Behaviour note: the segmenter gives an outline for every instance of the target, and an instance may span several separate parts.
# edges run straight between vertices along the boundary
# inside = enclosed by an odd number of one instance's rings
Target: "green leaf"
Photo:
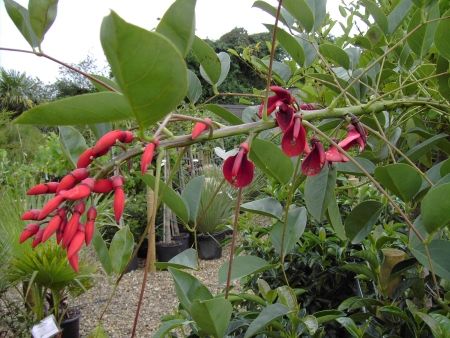
[[[305,0],[284,0],[282,4],[283,7],[288,10],[291,15],[301,24],[305,30],[309,32],[313,29],[314,25],[314,16],[309,6]]]
[[[128,119],[132,118],[132,112],[130,107],[123,95],[109,92],[100,92],[102,93],[85,94],[67,98],[39,105],[21,114],[14,122],[20,124],[32,124],[53,126],[66,125],[80,125],[91,124]]]
[[[263,271],[271,267],[269,263],[263,259],[256,256],[246,255],[248,256],[238,256],[234,258],[231,271],[231,281],[233,281],[250,275],[259,272]],[[220,268],[218,273],[219,279],[219,283],[222,284],[226,283],[229,264],[227,260]]]
[[[417,193],[419,191],[422,184],[422,178],[412,166],[401,163],[395,163],[397,164],[392,164],[381,167],[377,167],[375,171],[375,177],[379,182],[383,186],[400,198],[405,202],[409,202]]]
[[[274,17],[276,17],[277,10],[278,9],[264,1],[255,1],[252,7],[255,7],[260,9],[273,16]],[[282,8],[279,19],[282,23],[289,27],[293,25],[294,19],[286,10]]]
[[[305,62],[305,56],[302,45],[298,41],[295,37],[290,34],[282,29],[278,27],[276,37],[282,46],[292,58],[299,66],[304,66]],[[273,25],[265,24],[265,25],[272,33],[275,26]]]
[[[431,137],[410,149],[405,155],[410,158],[410,160],[414,161],[419,159],[420,158],[429,151],[440,142],[448,137],[448,135],[444,133],[440,133]],[[405,161],[405,159],[400,157],[399,161]]]
[[[205,80],[210,84],[216,87],[217,87],[224,81],[227,76],[230,69],[230,57],[228,53],[224,52],[219,52],[217,56],[220,62],[220,75],[217,81],[213,81],[208,75],[208,74],[201,63],[200,69],[200,73]]]
[[[343,264],[342,268],[346,270],[354,272],[354,273],[364,275],[372,281],[376,281],[376,278],[374,274],[366,265],[354,263]]]
[[[272,177],[282,184],[288,183],[293,173],[293,165],[289,157],[286,156],[276,145],[271,142],[260,139],[254,139],[252,143],[250,154],[250,159],[253,160],[256,166],[267,175]]]
[[[207,43],[201,39],[197,37],[195,37],[192,48],[194,53],[198,60],[204,72],[212,83],[217,83],[221,75],[221,63],[213,48]]]
[[[440,20],[435,33],[434,38],[434,42],[437,49],[441,56],[445,57],[446,59],[450,61],[450,41],[448,38],[448,33],[450,30],[450,19],[448,18],[443,20]],[[441,17],[450,17],[450,10],[449,8]]]
[[[115,81],[104,76],[99,75],[91,74],[92,77],[115,89],[116,91],[120,93],[121,91],[120,87],[118,85]],[[110,89],[99,83],[95,81],[91,80],[90,79],[91,84],[95,87],[96,90],[100,92],[107,91],[111,91]]]
[[[98,230],[99,229],[95,229],[94,234],[92,241],[92,243],[96,252],[98,258],[103,268],[107,275],[110,275],[113,271],[111,259],[106,244]]]
[[[442,338],[444,338],[446,333],[447,335],[450,331],[450,319],[438,313],[430,313],[429,316],[433,318],[436,322],[441,330],[442,334],[443,332]]]
[[[337,93],[341,92],[340,86],[341,88],[345,88],[348,86],[348,82],[340,78],[334,79],[332,75],[328,74],[316,73],[312,74],[309,74],[309,76],[315,79],[320,83]],[[349,88],[348,92],[353,96],[357,96],[354,86]],[[339,83],[339,86],[336,84]]]
[[[194,301],[191,308],[191,315],[202,333],[206,333],[212,337],[224,337],[228,327],[233,309],[231,303],[227,300],[223,298],[215,298],[210,300],[200,301]]]
[[[188,88],[187,97],[192,104],[195,104],[201,96],[202,94],[202,86],[200,81],[195,73],[189,69],[188,70]]]
[[[449,65],[449,61],[443,57],[442,58],[441,56],[437,58],[436,67],[436,73],[439,74],[446,72],[447,72],[447,74],[439,77],[437,79],[439,92],[444,98],[449,97],[450,97],[450,76],[449,72],[448,72],[450,68]]]
[[[196,0],[176,0],[165,13],[160,22],[156,28],[157,32],[163,35],[171,41],[177,48],[183,56],[186,56],[190,49],[195,36],[195,12]]]
[[[410,0],[401,0],[398,4],[391,12],[388,16],[388,28],[389,34],[392,34],[400,25],[407,16],[409,12],[413,6],[413,2]]]
[[[183,271],[173,268],[169,267],[168,269],[171,274],[175,284],[175,289],[176,293],[181,305],[189,312],[191,311],[191,306],[194,301],[208,300],[213,298],[209,290],[197,279],[191,275]]]
[[[332,44],[326,43],[319,45],[319,50],[322,55],[327,58],[331,59],[336,65],[340,65],[346,69],[350,69],[350,60],[348,54],[343,50],[337,46]]]
[[[233,125],[238,125],[243,123],[243,121],[238,117],[230,111],[216,104],[208,104],[204,106],[205,109],[212,112],[226,121]]]
[[[372,16],[377,24],[380,28],[385,34],[388,32],[388,21],[386,16],[382,10],[376,3],[366,0],[362,2],[364,6]]]
[[[58,0],[30,0],[28,5],[30,22],[32,28],[40,44],[43,39],[45,34],[53,23],[56,17]]]
[[[322,26],[324,20],[327,14],[326,11],[326,6],[327,0],[306,0],[307,3],[312,11],[314,18],[314,31],[319,32]]]
[[[134,246],[134,238],[128,226],[123,227],[123,228],[116,232],[111,242],[109,250],[109,254],[111,258],[112,267],[113,271],[117,273],[121,273],[126,267],[132,255]]]
[[[171,259],[167,262],[156,262],[155,265],[158,269],[165,269],[169,267],[180,269],[186,268],[191,269],[198,269],[197,251],[193,248],[189,248],[180,253]]]
[[[317,44],[315,42],[311,42],[309,39],[308,35],[304,34],[301,34],[297,37],[295,37],[298,43],[302,46],[305,56],[305,62],[303,66],[306,67],[310,67],[315,60],[317,55],[317,53],[316,49],[313,44]]]
[[[450,183],[445,183],[447,184],[442,184],[431,189],[428,192],[422,200],[421,209],[422,220],[425,227],[429,233],[447,225],[450,221],[450,197]]]
[[[286,225],[284,240],[284,247],[282,253],[281,244],[282,240],[284,223],[282,222],[277,222],[273,227],[270,233],[270,238],[272,245],[277,253],[284,256],[289,253],[294,249],[296,244],[302,235],[305,229],[307,221],[307,213],[305,207],[294,207],[289,210],[288,215],[288,221]]]
[[[173,319],[171,320],[162,322],[162,323],[158,329],[152,336],[152,338],[163,338],[167,337],[168,333],[172,330],[174,329],[190,323],[191,322],[184,320],[186,319]]]
[[[329,203],[332,198],[336,183],[336,168],[334,167],[324,166],[320,173],[314,176],[309,176],[306,178],[304,195],[305,203],[309,213],[319,222],[322,220]]]
[[[380,202],[372,200],[367,200],[357,205],[351,212],[347,217],[344,224],[347,237],[351,240],[352,244],[357,244],[361,242],[371,231],[373,226],[377,221],[381,213],[383,206]]]
[[[334,231],[338,238],[342,240],[346,240],[347,239],[344,226],[342,222],[342,218],[340,212],[337,202],[335,194],[333,190],[333,195],[330,199],[328,204],[327,213],[327,217]]]
[[[118,16],[114,11],[109,16],[105,17],[101,26],[101,43],[115,78],[127,99],[141,128],[147,127],[157,122],[177,106],[187,94],[187,70],[186,65],[181,55],[173,44],[161,34],[155,32],[151,32],[126,22]]]
[[[159,183],[159,197],[181,220],[187,224],[189,221],[189,209],[184,200],[181,196],[165,183],[161,181]],[[150,175],[141,176],[143,181],[151,188],[154,189],[155,187],[155,177]]]
[[[422,25],[420,28],[416,28],[423,23],[423,15],[422,9],[418,8],[414,13],[408,26],[408,33],[412,32],[415,28],[415,30],[407,39],[408,44],[409,46],[419,58],[427,53],[433,41],[434,34],[437,28],[438,22],[434,22]],[[439,7],[437,3],[432,8],[428,17],[424,19],[428,20],[435,19],[439,17]]]
[[[196,221],[201,199],[204,185],[205,181],[205,176],[198,176],[191,179],[185,187],[181,195],[182,198],[187,206],[189,210],[189,220],[192,224]]]
[[[94,133],[95,137],[97,140],[101,137],[108,132],[112,130],[112,124],[108,122],[104,123],[93,124],[89,125],[89,127],[92,131]]]
[[[72,127],[59,127],[59,135],[61,144],[64,152],[66,156],[75,168],[79,157],[87,148],[86,142],[82,134],[76,129]]]
[[[340,318],[336,318],[336,321],[344,327],[351,335],[352,336],[356,338],[361,338],[363,335],[361,331],[356,325],[355,323],[351,318],[347,317],[338,317]]]
[[[360,176],[365,175],[355,164],[349,161],[350,162],[340,163],[336,163],[336,165],[337,171],[348,174]],[[361,157],[355,157],[354,159],[370,174],[374,173],[376,167],[374,163],[369,160],[365,158]]]
[[[315,318],[316,317],[319,324],[322,324],[340,317],[344,317],[345,315],[345,313],[341,311],[335,310],[324,310],[314,313]]]
[[[283,216],[283,209],[280,203],[275,199],[271,197],[261,199],[245,203],[241,205],[241,210],[262,215],[276,218],[281,220]]]
[[[449,332],[443,332],[441,328],[435,320],[434,318],[427,314],[419,311],[417,311],[414,313],[417,317],[421,318],[424,323],[431,329],[434,338],[445,338],[449,335],[446,334]]]
[[[25,38],[32,48],[39,47],[39,42],[32,28],[29,15],[28,10],[16,2],[12,0],[4,0],[6,10],[9,16],[23,36]]]
[[[88,338],[110,338],[101,324],[98,324],[89,334],[87,337]]]
[[[277,303],[266,306],[252,322],[248,328],[245,334],[244,338],[250,337],[254,335],[263,329],[271,323],[274,320],[280,317],[289,313],[289,309],[285,306],[278,303]]]

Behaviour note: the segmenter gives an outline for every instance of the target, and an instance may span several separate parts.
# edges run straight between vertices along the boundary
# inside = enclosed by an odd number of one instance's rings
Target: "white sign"
[[[55,318],[53,314],[41,320],[38,324],[37,324],[32,327],[31,332],[33,338],[48,338],[60,332]]]

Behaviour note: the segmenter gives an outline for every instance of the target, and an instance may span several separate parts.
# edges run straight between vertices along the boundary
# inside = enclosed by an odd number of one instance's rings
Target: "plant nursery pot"
[[[158,242],[156,244],[156,250],[157,260],[160,262],[167,262],[174,257],[186,249],[185,245],[186,244],[180,241],[174,241],[170,243]]]
[[[60,336],[63,338],[79,338],[80,336],[79,330],[81,313],[78,309],[72,309],[70,312],[70,318],[66,319],[61,322],[62,335]]]
[[[220,240],[218,237],[211,235],[205,235],[201,234],[197,236],[198,242],[198,254],[200,259],[208,260],[219,259],[222,255],[222,248],[219,241]]]
[[[125,272],[123,273],[127,273],[135,270],[138,269],[139,264],[139,260],[137,256],[137,254],[129,263],[125,269]]]
[[[186,232],[180,232],[180,234],[176,236],[173,236],[173,238],[175,241],[179,241],[183,243],[183,251],[189,248],[190,246],[190,233]]]
[[[137,257],[140,258],[146,259],[147,255],[148,245],[148,241],[149,240],[145,239],[144,240],[139,248],[137,253]]]

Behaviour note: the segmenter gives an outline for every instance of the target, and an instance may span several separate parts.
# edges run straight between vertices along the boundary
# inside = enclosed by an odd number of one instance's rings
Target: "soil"
[[[136,337],[150,337],[158,328],[161,322],[161,317],[175,312],[178,304],[173,282],[168,271],[157,271],[149,276],[138,323]],[[141,261],[139,269],[128,273],[123,277],[117,289],[116,294],[103,317],[103,327],[110,337],[117,338],[129,337],[131,333],[143,276],[143,261]],[[95,286],[72,302],[79,306],[81,310],[80,328],[82,337],[87,337],[92,330],[99,324],[97,319],[108,300],[113,288],[112,284],[103,274],[95,281]],[[218,271],[221,265],[229,258],[229,248],[224,248],[222,258],[208,261],[200,260],[200,269],[196,271],[189,271],[207,286],[213,294],[222,291],[224,286],[218,285]]]

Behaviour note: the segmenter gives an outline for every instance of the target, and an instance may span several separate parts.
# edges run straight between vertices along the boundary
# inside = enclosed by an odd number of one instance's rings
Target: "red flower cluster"
[[[122,176],[115,176],[108,179],[95,179],[89,176],[91,172],[87,168],[95,158],[105,155],[117,142],[130,143],[134,140],[134,135],[128,131],[115,130],[109,132],[98,140],[94,147],[88,149],[81,154],[77,163],[77,168],[64,177],[58,182],[41,183],[28,190],[27,195],[55,194],[41,209],[33,209],[26,212],[22,215],[22,220],[38,221],[27,225],[20,235],[20,244],[33,236],[32,248],[49,239],[55,233],[57,243],[67,250],[67,255],[69,262],[74,270],[78,272],[78,253],[84,243],[89,246],[93,236],[95,221],[97,214],[95,207],[91,206],[86,213],[86,221],[82,224],[81,217],[85,212],[86,200],[93,193],[107,194],[114,191],[114,208],[115,218],[118,223],[124,210],[125,196],[123,189],[124,180]]]
[[[318,108],[317,104],[309,103],[298,105],[295,99],[288,90],[275,86],[269,88],[276,94],[268,98],[267,112],[270,116],[275,110],[275,118],[279,127],[283,133],[281,144],[282,151],[288,156],[292,157],[307,153],[302,164],[302,171],[304,175],[311,176],[318,174],[327,162],[345,162],[349,159],[341,153],[337,148],[332,146],[326,151],[320,141],[314,137],[310,140],[311,148],[309,147],[306,137],[306,131],[302,124],[301,116],[294,114],[300,110],[313,110]],[[346,151],[352,147],[358,144],[360,152],[364,150],[366,142],[366,132],[356,118],[352,118],[352,124],[348,126],[348,133],[346,138],[337,144]],[[259,108],[258,114],[261,118],[264,106],[262,103]]]
[[[245,142],[240,145],[240,149],[236,155],[228,157],[224,162],[222,170],[224,177],[228,182],[234,186],[239,188],[244,187],[248,185],[252,182],[254,174],[254,164],[247,157],[249,150],[249,144]]]

